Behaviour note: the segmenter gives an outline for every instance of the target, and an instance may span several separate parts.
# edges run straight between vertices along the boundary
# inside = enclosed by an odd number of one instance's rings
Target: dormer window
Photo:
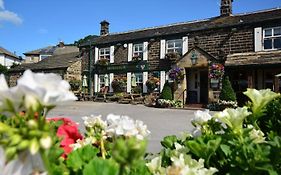
[[[281,27],[276,27],[272,28],[267,28],[263,30],[264,47],[264,50],[272,50],[281,49]]]
[[[182,53],[182,39],[178,39],[174,40],[167,40],[166,45],[166,53],[177,53],[181,55]]]
[[[108,61],[110,58],[110,48],[109,47],[107,48],[100,48],[99,51],[99,60],[103,59],[107,59]]]

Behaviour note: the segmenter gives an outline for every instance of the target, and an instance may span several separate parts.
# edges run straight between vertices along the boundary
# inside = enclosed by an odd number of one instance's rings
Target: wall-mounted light
[[[124,48],[128,48],[126,47],[129,45],[125,44],[123,46]]]
[[[192,65],[196,65],[198,60],[198,56],[195,50],[192,51],[191,59],[190,57]]]

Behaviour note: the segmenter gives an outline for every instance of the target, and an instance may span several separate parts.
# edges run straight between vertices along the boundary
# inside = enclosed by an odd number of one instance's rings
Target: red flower
[[[76,140],[81,139],[83,139],[83,137],[79,132],[78,128],[78,124],[67,118],[53,118],[48,120],[53,121],[63,121],[63,124],[59,126],[59,127],[56,134],[58,135],[56,136],[63,138],[60,144],[60,145],[64,150],[64,154],[61,156],[65,158],[66,158],[68,153],[69,154],[72,150],[72,149],[70,146],[71,144],[76,143]]]

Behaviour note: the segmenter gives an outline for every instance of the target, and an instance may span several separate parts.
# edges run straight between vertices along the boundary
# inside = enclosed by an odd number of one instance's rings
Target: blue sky
[[[67,43],[72,43],[77,40],[91,34],[99,34],[100,27],[99,22],[105,19],[110,22],[110,32],[118,32],[173,23],[194,20],[203,19],[219,15],[219,8],[220,0],[134,0],[43,0],[0,0],[0,46],[5,48],[20,55],[24,52],[51,45],[55,45],[61,40]],[[234,0],[233,7],[234,13],[242,13],[278,7],[281,7],[281,0]]]

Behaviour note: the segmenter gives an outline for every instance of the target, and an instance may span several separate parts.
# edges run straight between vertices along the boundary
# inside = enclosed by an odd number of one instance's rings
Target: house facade
[[[20,64],[21,62],[21,60],[18,56],[11,52],[7,50],[2,47],[0,47],[0,64],[7,67],[8,69],[14,64]]]
[[[166,81],[169,81],[169,70],[177,67],[182,69],[184,77],[174,88],[174,99],[184,101],[184,103],[201,103],[205,104],[218,99],[220,91],[221,85],[213,86],[215,79],[210,78],[210,70],[213,65],[224,65],[226,74],[229,75],[234,89],[238,94],[243,91],[248,87],[260,89],[265,88],[270,88],[279,92],[279,80],[278,75],[281,71],[280,61],[281,59],[281,9],[274,9],[242,14],[232,14],[232,0],[221,0],[220,16],[203,20],[187,22],[158,27],[149,28],[126,32],[113,34],[109,33],[109,24],[106,20],[101,22],[101,29],[100,36],[82,45],[80,49],[83,54],[82,64],[83,74],[88,76],[90,84],[92,83],[92,93],[98,93],[104,85],[105,79],[104,77],[108,78],[110,90],[112,93],[111,82],[118,77],[123,77],[126,81],[125,91],[128,93],[134,93],[134,88],[137,86],[142,93],[147,93],[147,88],[145,84],[149,77],[157,77],[160,81],[159,91],[161,91]],[[107,60],[108,64],[102,66],[100,60]]]

